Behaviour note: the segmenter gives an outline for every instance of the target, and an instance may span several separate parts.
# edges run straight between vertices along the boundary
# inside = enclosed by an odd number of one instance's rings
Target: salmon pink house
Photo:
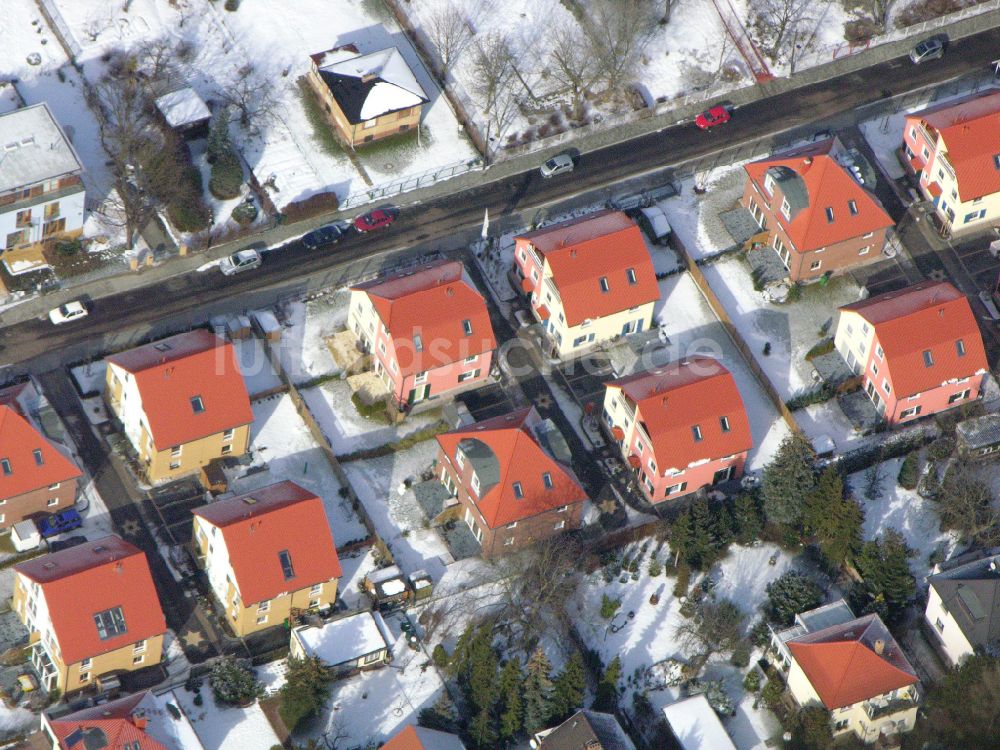
[[[650,502],[656,503],[690,494],[702,488],[740,477],[753,440],[744,406],[733,376],[720,362],[708,357],[694,357],[607,383],[603,416],[604,427],[620,448],[623,457],[634,472]]]
[[[891,425],[934,414],[969,402],[979,397],[988,364],[977,322],[966,297],[949,283],[928,281],[841,307],[834,345],[852,370],[862,378],[862,386],[879,413]]]
[[[440,261],[405,272],[386,276],[352,287],[348,324],[363,350],[372,354],[374,370],[388,389],[390,401],[402,411],[430,399],[478,384],[489,377],[496,342],[484,298],[465,278],[463,265],[457,261]]]

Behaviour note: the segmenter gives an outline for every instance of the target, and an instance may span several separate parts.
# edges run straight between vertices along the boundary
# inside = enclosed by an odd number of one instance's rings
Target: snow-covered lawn
[[[301,392],[312,414],[329,440],[335,453],[339,455],[393,443],[410,434],[438,423],[441,415],[436,410],[410,416],[398,425],[389,425],[364,418],[357,411],[351,400],[351,389],[345,380],[332,380]]]
[[[297,384],[314,378],[337,373],[339,369],[324,340],[344,327],[348,315],[350,292],[344,289],[320,295],[305,302],[295,301],[285,306],[284,315],[286,322],[279,345],[280,360],[283,368],[292,381]]]
[[[444,573],[446,565],[453,560],[450,553],[436,530],[425,527],[425,519],[412,491],[402,486],[405,479],[419,480],[420,474],[429,468],[436,455],[437,443],[434,439],[421,442],[409,449],[378,458],[347,462],[344,467],[353,488],[372,520],[379,535],[389,548],[397,564],[407,574],[423,568],[436,582]]]
[[[22,708],[10,708],[0,701],[0,737],[9,737],[20,734],[26,734],[38,726],[38,716],[30,710]]]
[[[232,341],[237,356],[240,369],[243,376],[247,391],[251,398],[258,394],[280,386],[281,382],[273,368],[265,352],[263,343],[255,337],[245,338]]]
[[[855,498],[861,505],[865,512],[863,535],[866,540],[875,538],[890,527],[898,530],[916,554],[910,560],[910,568],[920,583],[930,570],[929,556],[936,551],[944,553],[942,559],[949,557],[957,544],[957,538],[953,533],[940,531],[938,514],[934,502],[922,498],[914,491],[905,490],[896,483],[903,458],[882,462],[880,469],[880,485],[877,497],[870,497],[867,493],[868,478],[865,471],[850,475],[849,482]]]
[[[225,707],[217,705],[209,685],[204,680],[200,693],[203,699],[202,706],[194,705],[194,694],[180,688],[173,692],[174,698],[185,713],[206,750],[228,750],[232,748],[251,750],[268,750],[281,744],[270,723],[257,702],[246,708]]]
[[[250,492],[261,487],[289,479],[321,497],[336,545],[340,546],[367,537],[367,531],[347,501],[338,494],[341,486],[318,445],[314,441],[296,410],[290,396],[284,394],[267,398],[252,405],[255,420],[251,426],[251,446],[252,462],[249,472],[241,467],[226,472],[235,475],[231,478],[230,489],[238,494]]]
[[[338,596],[350,609],[356,609],[368,604],[369,600],[362,597],[359,586],[367,575],[378,568],[374,548],[370,547],[365,549],[355,550],[345,555],[340,555],[339,558],[342,570],[342,576],[338,583]]]
[[[749,419],[754,445],[749,455],[748,469],[757,469],[766,465],[782,440],[789,433],[788,428],[756,379],[750,371],[721,324],[711,310],[697,286],[688,273],[682,273],[659,281],[661,296],[655,312],[656,321],[666,329],[669,340],[669,346],[647,352],[640,359],[640,367],[648,368],[699,354],[717,358],[732,372],[742,397]]]
[[[71,374],[77,385],[81,394],[97,394],[103,391],[106,380],[106,374],[107,364],[106,360],[102,359],[71,368]]]

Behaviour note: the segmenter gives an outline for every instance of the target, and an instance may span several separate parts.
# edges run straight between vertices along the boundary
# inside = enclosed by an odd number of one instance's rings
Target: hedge
[[[284,207],[281,212],[287,221],[296,221],[314,217],[326,213],[336,211],[339,207],[339,200],[335,192],[324,192],[312,196],[304,200],[291,203]]]

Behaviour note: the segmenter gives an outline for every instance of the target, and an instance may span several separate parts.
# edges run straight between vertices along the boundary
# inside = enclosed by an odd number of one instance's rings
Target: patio
[[[386,401],[391,395],[388,388],[378,375],[373,371],[347,376],[347,382],[352,392],[357,394],[362,403],[371,406]]]
[[[761,232],[761,228],[748,209],[740,205],[733,209],[720,213],[719,218],[736,245],[741,246],[755,235]]]
[[[874,430],[883,421],[883,417],[877,410],[872,402],[863,390],[858,390],[851,393],[839,395],[837,399],[841,409],[856,431],[862,434],[867,434]]]
[[[433,525],[440,515],[446,510],[454,506],[454,501],[449,505],[448,501],[452,499],[451,493],[436,478],[427,481],[416,483],[411,488],[418,505],[429,523]]]
[[[369,365],[370,357],[358,348],[357,339],[353,332],[349,330],[343,330],[324,340],[335,362],[341,370],[349,375],[360,373]]]
[[[769,244],[752,248],[746,251],[746,257],[751,269],[751,273],[761,284],[766,285],[783,281],[788,278],[789,272],[775,250]]]
[[[822,381],[831,385],[835,386],[851,378],[854,374],[836,350],[832,352],[816,356],[812,360],[812,364]]]

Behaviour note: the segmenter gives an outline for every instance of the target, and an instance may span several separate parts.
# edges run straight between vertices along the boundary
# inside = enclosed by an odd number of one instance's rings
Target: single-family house
[[[65,453],[63,448],[48,439],[36,422],[31,407],[37,400],[37,392],[29,382],[0,390],[0,534],[8,533],[10,528],[24,519],[60,511],[74,506],[81,471]]]
[[[41,730],[54,750],[205,750],[190,721],[172,692],[157,694],[147,691],[137,693],[95,706],[85,708],[54,718],[45,713],[41,714]]]
[[[937,215],[946,229],[953,232],[986,228],[997,223],[1000,218],[1000,148],[995,135],[1000,125],[1000,90],[988,89],[940,104],[936,104],[905,116],[901,160],[910,172],[916,176],[920,190],[925,198],[933,203]]]
[[[741,204],[749,210],[760,229],[752,242],[771,246],[788,271],[788,278],[795,282],[808,281],[879,259],[889,230],[895,224],[870,189],[869,179],[874,180],[874,172],[860,154],[844,148],[838,139],[833,137],[750,163],[744,167],[747,177]]]
[[[569,450],[561,433],[550,420],[542,419],[533,406],[468,425],[438,436],[438,477],[461,506],[463,519],[480,544],[484,558],[496,557],[580,526],[586,494],[571,467]]]
[[[290,654],[296,658],[318,658],[332,677],[344,677],[357,671],[379,668],[391,662],[391,637],[386,625],[378,612],[360,612],[319,625],[308,624],[294,628],[291,635]]]
[[[233,345],[205,329],[197,329],[108,356],[104,399],[136,452],[143,471],[150,482],[167,480],[198,471],[214,459],[240,456],[248,450],[253,413]]]
[[[641,231],[634,221],[622,212],[605,210],[555,224],[515,237],[514,280],[529,301],[532,313],[541,324],[549,340],[552,355],[560,357],[582,353],[588,348],[615,338],[649,329],[659,293],[653,262]]]
[[[466,750],[464,745],[458,736],[450,733],[418,726],[410,724],[402,729],[382,745],[382,750]]]
[[[967,298],[948,282],[927,281],[893,292],[889,292],[841,307],[834,340],[837,349],[848,365],[862,380],[862,386],[878,412],[888,424],[894,425],[966,404],[978,397],[989,368],[978,325]]]
[[[976,652],[994,652],[1000,649],[1000,553],[964,562],[958,562],[945,566],[928,578],[929,587],[925,618],[928,628],[936,638],[936,646],[951,666],[958,666],[962,660]]]
[[[790,695],[799,707],[820,706],[829,711],[831,731],[835,737],[851,732],[867,745],[883,739],[898,739],[898,735],[913,729],[919,701],[916,674],[903,652],[878,615],[871,614],[856,618],[843,599],[797,616],[793,626],[781,631],[772,630],[771,643],[766,656],[781,672]]]
[[[674,702],[663,709],[665,718],[676,741],[682,750],[736,750],[736,746],[727,733],[719,718],[703,693]]]
[[[363,350],[372,354],[375,372],[387,387],[391,403],[402,411],[422,402],[482,384],[489,377],[496,341],[484,298],[465,277],[462,262],[445,260],[432,263],[407,271],[384,276],[352,287],[348,324]]]
[[[329,608],[336,601],[338,580],[342,572],[322,500],[291,481],[282,481],[245,494],[216,501],[193,510],[193,538],[197,561],[204,569],[212,590],[226,613],[228,622],[239,637],[287,622],[297,614]]]
[[[579,710],[559,725],[534,734],[532,746],[540,750],[635,750],[634,744],[613,715],[589,710]]]
[[[60,689],[65,694],[93,685],[99,678],[154,666],[160,662],[166,624],[145,552],[116,536],[108,536],[16,564],[12,608],[30,632],[31,653],[30,659],[46,690]]]
[[[15,275],[48,267],[48,262],[43,252],[46,242],[79,237],[84,229],[85,191],[81,178],[83,167],[70,141],[53,116],[47,104],[41,103],[0,114],[0,242],[0,258],[9,273]]]
[[[352,148],[418,128],[423,108],[430,99],[396,46],[364,54],[352,43],[311,55],[311,66],[307,79],[320,101],[330,122],[341,139]]]
[[[753,441],[743,402],[732,374],[716,359],[696,355],[649,371],[643,371],[607,383],[602,420],[604,429],[618,447],[650,502],[657,503],[682,497],[706,487],[740,477]]]

